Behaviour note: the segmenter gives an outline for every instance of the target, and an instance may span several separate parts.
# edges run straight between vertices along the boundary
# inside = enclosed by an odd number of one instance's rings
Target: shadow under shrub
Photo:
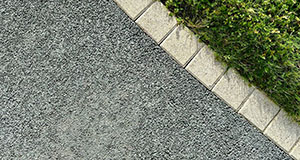
[[[300,3],[295,0],[288,0],[284,1],[278,0],[185,0],[162,0],[168,9],[176,16],[179,23],[183,23],[193,31],[198,36],[200,40],[209,45],[217,53],[217,59],[226,62],[228,66],[234,68],[251,83],[266,93],[274,102],[278,104],[293,117],[296,121],[300,122],[300,29]]]

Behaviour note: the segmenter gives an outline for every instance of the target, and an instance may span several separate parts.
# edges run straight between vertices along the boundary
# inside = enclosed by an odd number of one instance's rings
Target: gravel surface
[[[95,1],[88,0],[52,1],[8,1],[0,1],[0,140],[0,159],[123,159],[260,159],[291,159],[290,157],[206,88],[177,64],[148,36],[112,1],[105,0]]]

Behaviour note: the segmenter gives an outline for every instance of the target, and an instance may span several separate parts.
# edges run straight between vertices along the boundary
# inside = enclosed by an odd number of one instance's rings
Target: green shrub
[[[211,47],[215,51],[219,60],[226,62],[228,66],[236,69],[241,75],[258,88],[266,92],[271,99],[289,113],[296,121],[300,122],[300,29],[300,3],[295,0],[162,0],[168,9],[176,16],[178,21],[189,27],[200,39]]]

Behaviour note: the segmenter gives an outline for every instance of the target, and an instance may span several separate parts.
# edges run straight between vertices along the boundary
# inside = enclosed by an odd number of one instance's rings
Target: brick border
[[[175,17],[170,17],[168,11],[161,2],[150,0],[114,0],[121,9],[132,19],[159,45],[176,61],[205,86],[223,100],[236,111],[236,112],[244,117],[267,137],[292,157],[298,160],[300,160],[300,126],[289,118],[286,113],[275,104],[261,91],[249,85],[249,83],[242,79],[236,71],[232,69],[226,70],[226,66],[215,60],[213,52],[204,44],[199,42],[195,35],[187,28],[177,24]]]

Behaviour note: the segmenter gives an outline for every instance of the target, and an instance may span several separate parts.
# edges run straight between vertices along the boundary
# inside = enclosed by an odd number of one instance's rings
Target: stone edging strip
[[[114,0],[125,12],[132,19],[158,44],[176,61],[210,90],[222,99],[238,113],[244,117],[261,131],[266,136],[291,156],[296,159],[300,160],[300,126],[289,118],[286,113],[275,104],[262,92],[254,87],[250,87],[248,83],[243,80],[233,69],[226,70],[227,67],[215,60],[215,57],[212,50],[211,50],[204,44],[199,42],[195,35],[187,28],[180,25],[178,26],[175,18],[169,16],[169,11],[165,8],[161,2],[150,0]]]

